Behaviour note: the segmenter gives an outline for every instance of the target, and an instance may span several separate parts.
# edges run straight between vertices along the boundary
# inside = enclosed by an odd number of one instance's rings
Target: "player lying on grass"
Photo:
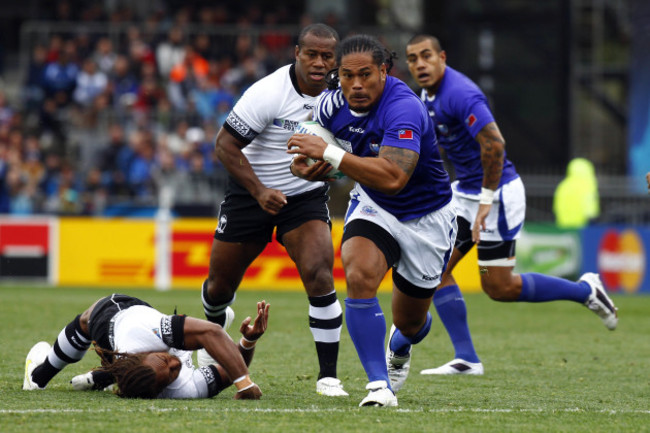
[[[52,348],[47,342],[39,342],[31,349],[26,359],[23,390],[44,389],[50,380],[67,365],[80,361],[94,341],[103,366],[86,374],[75,377],[72,382],[75,389],[101,389],[116,382],[119,396],[133,398],[210,398],[234,383],[237,389],[234,399],[259,399],[262,394],[260,389],[249,377],[248,366],[252,359],[256,342],[264,333],[267,327],[269,306],[265,301],[257,302],[257,315],[253,321],[249,316],[242,323],[240,329],[242,337],[237,346],[221,326],[204,320],[182,315],[164,315],[142,300],[125,295],[114,294],[98,300],[82,314],[70,322],[60,333]],[[204,348],[218,363],[200,368],[193,367],[191,351]]]

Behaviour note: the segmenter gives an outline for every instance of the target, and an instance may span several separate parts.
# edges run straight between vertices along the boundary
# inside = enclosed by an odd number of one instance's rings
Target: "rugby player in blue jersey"
[[[314,117],[320,124],[333,133],[339,143],[351,153],[316,136],[296,134],[288,142],[289,153],[296,155],[292,169],[295,175],[311,180],[319,180],[333,166],[355,181],[346,215],[341,255],[346,277],[347,293],[345,317],[349,333],[368,378],[368,393],[359,406],[398,406],[395,394],[403,385],[410,366],[411,346],[422,340],[430,330],[432,318],[429,309],[434,292],[440,282],[453,248],[457,227],[449,179],[438,151],[433,124],[422,102],[404,82],[388,75],[394,57],[374,37],[356,34],[340,42],[336,56],[339,66],[332,76],[330,90],[319,97]],[[392,303],[393,324],[390,333],[388,349],[384,349],[386,322],[376,295],[381,281],[391,267],[393,284]],[[321,161],[308,168],[306,156]]]
[[[429,35],[417,35],[409,41],[406,48],[406,60],[410,73],[422,89],[421,96],[435,125],[439,143],[455,170],[457,179],[451,184],[458,213],[458,232],[453,253],[440,285],[433,298],[433,302],[451,338],[457,358],[438,368],[423,370],[421,374],[483,374],[483,367],[474,350],[467,324],[464,300],[451,273],[457,263],[477,243],[478,261],[482,288],[492,299],[505,302],[541,302],[561,300],[571,300],[585,305],[600,317],[608,329],[614,330],[618,323],[616,308],[604,289],[597,273],[586,273],[576,282],[535,273],[514,274],[516,240],[520,235],[525,213],[525,192],[523,184],[512,163],[506,158],[505,141],[496,123],[484,94],[468,77],[446,65],[446,55],[437,38]]]

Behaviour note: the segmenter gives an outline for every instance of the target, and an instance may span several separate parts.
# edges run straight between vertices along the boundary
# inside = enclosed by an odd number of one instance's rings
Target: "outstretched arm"
[[[265,300],[257,303],[257,315],[252,325],[250,324],[252,320],[250,316],[243,321],[240,327],[240,331],[242,335],[239,344],[239,350],[247,366],[251,364],[257,341],[264,333],[267,327],[268,321],[269,303],[268,305]]]
[[[226,336],[227,340],[222,343],[227,346],[229,356],[233,356],[243,363],[246,369],[252,360],[254,351],[254,347],[258,339],[263,335],[267,328],[268,320],[269,305],[265,301],[257,302],[257,315],[253,322],[250,316],[245,319],[240,327],[240,331],[243,337],[240,341],[239,345],[235,345],[230,338],[220,326],[215,325]],[[215,354],[211,353],[209,348],[204,346],[208,352],[217,362],[216,367],[220,375],[224,388],[234,383],[238,390],[234,397],[236,399],[259,399],[262,394],[260,388],[250,379],[247,369],[245,374],[233,373]],[[187,317],[186,322],[185,345],[188,349],[187,333]]]
[[[478,243],[480,239],[480,230],[486,227],[485,221],[491,208],[494,191],[498,188],[502,173],[504,158],[505,141],[499,130],[498,125],[494,122],[490,122],[482,128],[476,137],[481,149],[481,160],[483,171],[483,177],[482,190],[479,208],[472,230],[472,241]]]

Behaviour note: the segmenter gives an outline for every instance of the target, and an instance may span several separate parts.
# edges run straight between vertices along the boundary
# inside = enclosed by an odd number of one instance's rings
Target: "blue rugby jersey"
[[[432,98],[427,97],[426,89],[422,89],[421,98],[424,102],[434,123],[438,141],[446,153],[455,170],[459,191],[474,194],[480,193],[483,179],[483,169],[481,164],[480,145],[474,138],[484,126],[491,122],[495,121],[486,98],[478,86],[465,75],[447,66],[443,77],[436,94]],[[499,187],[518,177],[514,165],[507,158],[504,150],[504,164]]]
[[[417,166],[407,184],[399,194],[391,196],[361,185],[361,186],[377,204],[400,220],[404,221],[420,217],[441,208],[450,202],[452,196],[449,177],[443,166],[438,148],[433,124],[425,107],[414,92],[405,83],[394,77],[388,76],[381,98],[368,113],[352,113],[340,89],[325,92],[321,95],[316,108],[314,117],[322,126],[331,131],[339,141],[348,144],[354,154],[363,157],[376,157],[381,146],[389,146],[413,150],[419,154]]]

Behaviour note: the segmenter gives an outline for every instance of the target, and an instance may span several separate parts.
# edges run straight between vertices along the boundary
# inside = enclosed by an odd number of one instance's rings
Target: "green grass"
[[[37,340],[53,342],[61,328],[98,298],[110,292],[94,289],[0,287],[0,351],[0,432],[146,432],[246,432],[382,432],[581,432],[650,431],[650,297],[615,297],[620,313],[619,329],[611,333],[586,308],[566,301],[543,304],[499,304],[480,294],[466,296],[474,341],[487,373],[479,377],[445,377],[419,376],[419,370],[447,362],[453,355],[449,341],[437,317],[430,335],[414,349],[411,374],[399,397],[398,409],[358,408],[358,403],[365,395],[366,378],[345,328],[343,332],[338,373],[351,397],[335,399],[319,397],[315,392],[317,365],[314,345],[307,323],[307,305],[304,293],[240,291],[236,301],[237,324],[254,310],[254,301],[264,298],[271,303],[269,330],[259,344],[250,372],[265,394],[261,401],[249,402],[233,401],[231,388],[211,400],[155,401],[124,400],[105,392],[75,392],[68,385],[69,378],[97,365],[97,357],[91,352],[79,363],[67,367],[43,391],[25,392],[21,390],[25,354]],[[161,292],[137,290],[121,291],[142,298],[163,312],[177,311],[203,318],[198,291]],[[389,296],[381,295],[382,306],[389,316]]]

